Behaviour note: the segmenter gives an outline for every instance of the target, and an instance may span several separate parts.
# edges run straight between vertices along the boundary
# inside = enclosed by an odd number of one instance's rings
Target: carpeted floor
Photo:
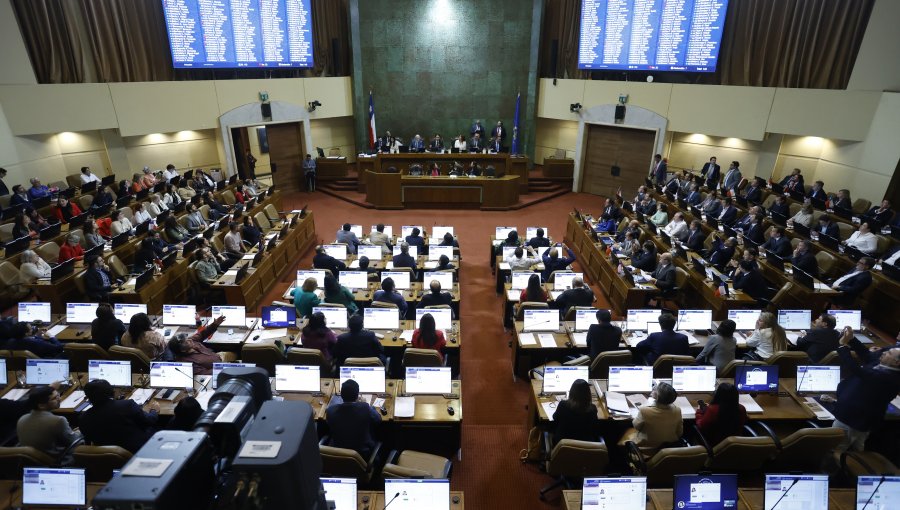
[[[488,243],[496,225],[513,225],[523,229],[528,226],[546,226],[554,240],[562,241],[568,212],[574,207],[597,214],[602,205],[601,198],[592,195],[571,193],[522,210],[510,212],[483,212],[475,210],[425,210],[375,211],[357,207],[321,193],[299,193],[285,199],[285,209],[298,208],[306,204],[315,215],[317,236],[322,241],[331,242],[338,227],[345,222],[362,224],[365,229],[378,222],[394,225],[395,230],[404,224],[453,225],[458,236],[462,255],[460,272],[462,348],[461,353],[461,372],[464,415],[462,460],[454,459],[451,488],[464,491],[468,507],[478,509],[503,508],[559,508],[558,492],[552,495],[550,504],[538,500],[538,489],[552,480],[534,467],[521,464],[518,459],[520,450],[525,447],[528,430],[528,387],[525,381],[513,381],[509,343],[511,336],[503,327],[501,320],[502,297],[494,292],[494,279],[488,261]],[[280,285],[267,295],[264,303],[279,298],[288,284],[292,270]],[[312,255],[308,253],[297,263],[297,267],[309,267]],[[606,304],[605,298],[595,285],[599,307]]]

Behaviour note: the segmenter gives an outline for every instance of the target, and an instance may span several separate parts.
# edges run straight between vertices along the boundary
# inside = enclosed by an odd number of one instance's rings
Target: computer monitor
[[[740,392],[744,393],[757,392],[774,392],[778,390],[778,365],[738,365],[735,370],[735,384]]]
[[[364,289],[368,287],[368,273],[365,271],[339,271],[339,284],[350,289]]]
[[[357,254],[358,258],[365,256],[371,261],[378,261],[383,258],[382,247],[379,245],[359,245],[357,248]]]
[[[442,255],[446,255],[448,259],[452,260],[454,256],[454,246],[448,246],[432,245],[429,247],[428,260],[433,261],[438,261]]]
[[[807,330],[810,328],[811,320],[811,314],[810,310],[778,310],[778,324],[786,330]]]
[[[253,363],[223,363],[213,363],[211,381],[210,385],[213,390],[217,389],[217,383],[219,375],[223,370],[230,368],[255,368],[257,364]]]
[[[828,475],[806,474],[765,474],[764,510],[774,510],[777,504],[777,510],[790,510],[825,509],[829,507],[829,492]]]
[[[296,326],[296,307],[263,306],[261,312],[262,326],[265,328],[284,328]]]
[[[678,310],[676,329],[681,330],[709,330],[712,326],[712,310],[686,310]]]
[[[221,326],[228,327],[246,327],[246,308],[243,306],[228,306],[214,305],[211,310],[211,318],[214,319],[224,315],[225,319]]]
[[[8,384],[8,377],[6,359],[0,358],[0,386],[4,386]]]
[[[151,362],[150,375],[150,386],[153,388],[182,388],[186,389],[193,388],[194,382],[192,363],[168,362]]]
[[[393,281],[396,289],[409,289],[411,285],[411,272],[407,271],[381,271],[381,282],[390,277]]]
[[[858,331],[862,329],[862,319],[860,310],[840,310],[832,309],[827,312],[835,318],[836,322],[835,329],[839,331],[843,330],[843,328],[848,326],[855,331]]]
[[[132,386],[131,366],[131,361],[99,360],[89,360],[88,365],[88,380],[91,381],[101,379],[105,380],[113,386],[122,387],[128,387]]]
[[[679,392],[698,393],[714,393],[716,386],[716,366],[674,366],[673,371],[672,384],[675,390]]]
[[[26,385],[48,385],[56,382],[67,381],[69,377],[69,360],[43,359],[26,359]]]
[[[385,330],[394,330],[399,329],[399,310],[396,308],[376,308],[370,307],[364,309],[364,326],[366,329]]]
[[[347,309],[342,307],[331,307],[317,306],[312,308],[313,313],[321,312],[325,317],[327,327],[333,329],[346,329],[348,325]]]
[[[405,392],[409,394],[448,394],[452,393],[451,367],[406,367]]]
[[[658,321],[646,322],[646,332],[648,335],[651,334],[661,332],[662,330],[661,324]]]
[[[737,508],[738,495],[737,476],[732,474],[700,474],[696,475],[675,475],[673,494],[673,508],[680,510],[724,510]]]
[[[443,479],[385,479],[385,488],[386,502],[393,501],[390,505],[390,510],[450,510],[450,487],[449,480]],[[394,499],[394,494],[400,494]]]
[[[357,493],[357,480],[354,478],[324,478],[320,478],[324,491],[326,501],[334,503],[334,510],[355,510],[358,508]]]
[[[146,314],[148,309],[146,304],[134,304],[116,303],[114,306],[114,316],[127,325],[135,314],[140,313]]]
[[[23,469],[22,490],[22,503],[27,506],[34,505],[48,505],[64,507],[84,507],[86,503],[86,478],[84,469],[68,468],[47,468],[27,467]]]
[[[544,233],[544,237],[549,239],[550,236],[548,227],[527,227],[526,230],[526,240],[530,240],[533,238],[537,237],[537,231],[539,228],[543,229]]]
[[[318,392],[321,390],[320,385],[320,366],[282,365],[280,364],[275,366],[276,371],[275,380],[275,388],[277,391],[292,392]]]
[[[383,393],[385,390],[385,368],[377,366],[342,366],[340,369],[340,385],[349,380],[355,380],[359,385],[359,389],[360,393]]]
[[[517,227],[507,226],[497,226],[495,229],[495,238],[499,240],[505,240],[511,231],[515,231]]]
[[[418,257],[418,246],[414,245],[408,245],[408,254],[414,258]],[[393,256],[398,256],[401,252],[401,247],[399,243],[395,245],[394,244],[392,252]]]
[[[534,331],[538,332],[543,331],[557,331],[559,328],[559,311],[555,309],[527,309],[523,311],[523,331]]]
[[[555,393],[567,393],[576,380],[581,379],[585,381],[589,381],[589,368],[586,364],[581,366],[546,366],[544,371],[542,392],[546,394]]]
[[[796,391],[799,393],[836,393],[838,385],[841,379],[841,366],[797,366]]]
[[[383,233],[389,238],[393,238],[393,234],[392,227],[391,225],[384,225]],[[377,225],[372,225],[370,231],[371,232],[377,232]]]
[[[323,247],[327,255],[339,260],[346,260],[348,251],[347,250],[347,245],[343,244],[327,244],[322,246]]]
[[[900,476],[889,476],[885,475],[871,476],[862,475],[858,477],[857,481],[856,500],[856,510],[891,510],[896,508],[897,502],[900,501]]]
[[[744,331],[755,330],[757,321],[762,310],[729,310],[727,318],[735,322],[736,326],[736,330]]]
[[[401,227],[401,237],[405,239],[406,237],[412,235],[413,228],[418,228],[421,236],[425,232],[424,227],[420,225],[405,225]]]
[[[93,320],[97,318],[96,313],[97,303],[67,303],[66,308],[66,322],[69,324],[90,324]]]
[[[599,310],[591,308],[592,309],[575,309],[575,332],[583,332],[588,330],[591,325],[598,324],[597,316],[596,315]]]
[[[652,367],[646,366],[623,366],[619,367],[609,367],[608,391],[631,393],[648,393],[652,390],[653,382],[653,371]]]
[[[582,497],[582,510],[645,510],[647,504],[646,499],[646,477],[615,477],[611,478],[585,478],[583,482]]]
[[[51,304],[48,302],[19,302],[17,318],[18,322],[34,322],[39,321],[48,324],[51,322]]]
[[[423,277],[423,287],[425,288],[425,292],[429,292],[431,282],[435,280],[439,281],[442,290],[449,291],[453,288],[453,273],[448,271],[425,271]]]
[[[514,256],[515,252],[518,248],[514,246],[502,246],[502,256],[503,260],[507,259]],[[523,258],[528,258],[528,253],[523,249]]]
[[[626,317],[626,329],[632,331],[646,331],[647,326],[645,325],[649,322],[658,322],[660,314],[660,310],[654,309],[628,309]]]
[[[533,272],[529,271],[513,271],[511,274],[511,289],[516,290],[521,290],[527,288],[528,282],[532,275],[537,275],[540,279],[540,273]]]
[[[560,272],[558,271],[554,273],[554,290],[563,290],[572,288],[572,282],[574,278],[578,277],[583,279],[583,273],[579,272]]]
[[[436,226],[431,226],[430,236],[434,238],[443,238],[447,232],[451,234],[451,236],[455,234],[453,226]]]
[[[302,286],[306,279],[311,278],[315,278],[317,288],[324,288],[324,279],[326,274],[324,270],[309,269],[305,270],[298,270],[297,273],[296,285],[298,288]]]
[[[448,331],[452,329],[452,310],[447,308],[432,308],[434,309],[417,308],[415,312],[416,314],[416,325],[418,325],[423,315],[429,314],[434,318],[436,329],[441,330]]]
[[[361,238],[363,234],[363,229],[362,225],[358,225],[352,224],[350,226],[350,232],[354,233],[358,238]],[[340,230],[344,229],[342,225],[339,229]]]
[[[196,325],[197,320],[196,313],[196,305],[191,305],[163,304],[162,322],[164,326],[191,326]]]

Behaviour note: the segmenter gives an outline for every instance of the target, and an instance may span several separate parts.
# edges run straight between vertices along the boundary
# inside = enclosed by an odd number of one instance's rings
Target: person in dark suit
[[[385,153],[390,152],[391,148],[395,145],[396,139],[392,136],[390,131],[386,131],[384,135],[378,139],[376,146],[377,150]]]
[[[621,220],[623,216],[623,213],[620,206],[615,199],[607,198],[604,207],[602,214],[607,214],[617,222]]]
[[[375,430],[381,422],[381,416],[375,409],[364,402],[359,402],[359,384],[353,379],[343,382],[340,391],[340,398],[333,398],[326,411],[326,421],[329,427],[331,440],[330,446],[355,450],[365,459],[369,458],[376,443],[374,439]]]
[[[560,315],[564,317],[570,308],[579,306],[584,307],[588,307],[592,305],[595,299],[594,293],[589,287],[585,286],[583,279],[577,276],[572,279],[572,288],[565,290],[559,297],[554,300],[560,311]]]
[[[425,142],[421,135],[416,134],[410,142],[409,147],[410,151],[419,152],[424,151],[425,147]]]
[[[535,233],[535,237],[529,240],[527,244],[535,249],[549,247],[551,244],[549,239],[545,237],[545,233],[543,228],[538,228]]]
[[[338,367],[342,366],[347,358],[356,357],[377,357],[384,363],[386,360],[383,347],[373,332],[368,330],[363,329],[364,321],[363,317],[358,314],[351,316],[348,320],[348,327],[349,331],[338,336],[337,341],[333,350],[333,357]]]
[[[750,186],[749,185],[744,193],[744,197],[748,203],[756,204],[762,202],[762,192],[765,187],[765,181],[757,177],[752,180]]]
[[[444,144],[440,134],[435,134],[434,137],[429,145],[429,151],[434,152],[444,151]]]
[[[712,242],[712,249],[708,258],[709,262],[721,271],[724,270],[725,265],[733,258],[735,252],[736,242],[735,238],[729,238],[724,241],[717,235]]]
[[[542,258],[545,268],[542,273],[542,280],[547,282],[554,271],[567,269],[570,264],[576,261],[575,253],[569,248],[558,242],[555,247],[550,247],[543,253]],[[559,256],[562,249],[566,250],[568,255],[565,257]]]
[[[690,355],[689,342],[687,336],[683,334],[675,332],[676,318],[672,315],[668,313],[664,313],[659,316],[659,323],[662,331],[650,334],[647,338],[638,343],[635,348],[636,352],[639,356],[643,356],[646,364],[651,365],[661,356],[666,354],[675,355]]]
[[[429,283],[430,292],[424,293],[419,303],[419,308],[424,308],[430,306],[446,305],[451,306],[452,304],[453,298],[451,293],[442,291],[441,283],[437,280],[434,280]]]
[[[733,206],[733,202],[731,197],[727,197],[722,200],[722,208],[717,217],[717,219],[720,224],[731,225],[737,218],[737,208]]]
[[[819,180],[814,182],[809,192],[806,196],[811,199],[818,200],[823,202],[827,200],[828,196],[824,189],[824,182]]]
[[[703,244],[706,236],[703,230],[700,220],[693,220],[690,225],[687,237],[684,242],[684,243],[688,250],[699,252],[703,249]]]
[[[103,379],[97,379],[87,383],[84,387],[84,393],[92,407],[80,415],[78,422],[80,429],[87,443],[102,446],[119,446],[135,454],[152,435],[158,419],[159,405],[155,400],[149,404],[150,411],[146,412],[132,400],[114,400],[114,391],[109,382]]]
[[[753,298],[759,300],[765,298],[768,292],[768,286],[765,279],[759,271],[754,262],[745,260],[741,260],[738,267],[733,276],[733,288],[737,290],[741,290]]]
[[[799,350],[805,351],[813,363],[817,363],[829,353],[835,350],[839,347],[839,341],[841,333],[835,329],[836,323],[835,317],[827,313],[823,313],[812,323],[812,329],[803,336],[798,338],[796,346]]]
[[[743,178],[740,170],[738,161],[732,161],[730,166],[723,179],[722,185],[722,189],[734,192],[736,192],[739,185]]]
[[[761,208],[758,206],[753,206],[748,209],[748,213],[741,217],[733,224],[733,228],[738,229],[738,228],[746,230],[749,226],[753,217],[761,212]]]
[[[601,309],[596,312],[598,323],[590,325],[586,337],[586,343],[592,360],[602,352],[618,350],[622,337],[622,330],[618,327],[611,324],[611,314],[609,310]]]
[[[769,239],[762,244],[761,249],[771,251],[783,259],[791,256],[792,250],[792,246],[790,241],[786,236],[784,227],[776,226],[770,230]]]
[[[786,218],[790,217],[790,212],[789,205],[786,198],[782,195],[778,195],[775,199],[774,203],[770,206],[769,211],[774,214],[780,214],[782,217]]]
[[[879,206],[873,206],[864,216],[864,218],[869,219],[871,218],[881,225],[885,225],[889,224],[894,215],[894,213],[891,208],[890,200],[884,199]]]
[[[852,200],[850,195],[850,191],[846,189],[840,189],[834,197],[832,197],[832,202],[831,207],[836,210],[839,209],[850,211],[852,210]]]
[[[705,164],[701,170],[701,176],[706,177],[706,183],[708,188],[715,189],[720,177],[720,165],[717,164],[717,157],[711,157],[708,163]]]
[[[9,204],[11,206],[24,205],[25,208],[28,209],[32,207],[30,198],[27,192],[22,185],[14,185],[12,189],[13,194],[10,199]]]
[[[662,291],[665,292],[675,287],[676,283],[675,276],[676,272],[675,267],[672,262],[672,256],[670,252],[664,252],[659,255],[659,262],[656,268],[651,274],[649,281]]]
[[[651,172],[651,176],[654,177],[658,186],[662,186],[666,183],[667,169],[667,163],[660,154],[655,154],[654,159],[653,168]]]
[[[837,304],[847,306],[852,305],[861,293],[872,284],[872,280],[871,269],[874,265],[874,259],[870,257],[861,257],[851,272],[838,279],[831,285],[832,289],[839,291],[841,294],[833,300]]]
[[[412,270],[412,278],[415,279],[417,272],[417,264],[416,259],[409,254],[409,245],[406,243],[400,243],[400,253],[393,257],[393,266],[396,268],[407,267]]]
[[[100,256],[95,256],[86,260],[87,266],[87,270],[84,277],[85,290],[89,299],[96,302],[110,302],[110,293],[115,280],[111,275],[108,267]]]
[[[343,261],[338,260],[327,254],[323,246],[319,245],[315,248],[316,253],[313,258],[313,267],[317,269],[325,269],[330,270],[333,276],[338,275],[341,270],[346,270],[347,266]]]
[[[631,265],[634,267],[643,271],[652,272],[657,268],[657,253],[655,244],[650,240],[644,242],[641,250],[637,256],[631,258]]]
[[[38,332],[36,335],[30,322],[17,322],[11,327],[8,340],[0,341],[0,348],[11,351],[29,351],[41,358],[63,358],[63,344],[54,337]]]
[[[699,190],[699,186],[696,184],[692,184],[690,190],[687,194],[685,198],[686,203],[690,205],[697,205],[701,203],[702,197]]]
[[[710,191],[703,202],[701,203],[700,208],[707,217],[717,218],[721,212],[723,207],[722,202],[718,197],[718,193],[715,191]]]
[[[102,303],[96,307],[96,314],[97,318],[92,321],[91,330],[91,341],[94,343],[107,350],[112,346],[118,344],[122,335],[128,330],[121,320],[115,317],[113,309],[109,304]]]
[[[751,246],[743,250],[742,258],[739,260],[733,259],[726,265],[724,273],[730,278],[733,278],[740,268],[740,261],[746,261],[751,262],[752,266],[757,269],[759,268],[757,260],[759,253],[758,249]]]
[[[792,170],[791,174],[783,178],[779,183],[785,191],[803,192],[804,188],[804,179],[799,168],[796,168]]]
[[[812,276],[817,279],[819,278],[819,271],[818,262],[811,250],[810,242],[804,239],[799,241],[796,249],[794,249],[791,260],[792,266]]]
[[[502,121],[497,121],[496,126],[492,130],[490,134],[492,138],[500,140],[501,144],[506,140],[507,131],[503,125]]]
[[[499,138],[493,138],[489,146],[489,151],[496,153],[500,153],[503,152],[503,141]]]
[[[0,167],[0,196],[10,195],[9,189],[4,181],[8,171],[4,168]]]
[[[470,139],[468,144],[468,148],[470,152],[474,152],[481,151],[484,146],[484,143],[481,137],[477,132]]]
[[[744,228],[743,237],[757,246],[765,242],[765,228],[762,221],[763,217],[759,212],[750,217],[750,223]]]
[[[817,232],[840,240],[840,232],[837,224],[833,222],[830,216],[824,213],[819,219],[819,226],[814,230]]]
[[[482,139],[486,136],[486,131],[482,125],[480,120],[476,120],[472,126],[470,130],[470,134],[473,138],[477,134]]]
[[[398,307],[401,317],[405,317],[408,309],[408,305],[403,295],[395,290],[395,284],[393,278],[387,277],[381,283],[381,289],[375,292],[372,299],[374,301],[389,303],[394,303]]]
[[[420,255],[427,254],[427,246],[424,238],[420,235],[421,231],[416,227],[411,231],[411,235],[406,236],[405,239],[406,243],[410,246],[417,246],[417,254]]]

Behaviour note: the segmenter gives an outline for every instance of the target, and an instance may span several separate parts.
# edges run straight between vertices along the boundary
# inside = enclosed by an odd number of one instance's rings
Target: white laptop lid
[[[275,388],[278,391],[295,392],[319,392],[321,388],[320,385],[320,367],[316,366],[286,365],[276,365]]]
[[[370,307],[364,309],[364,328],[378,330],[394,330],[399,329],[399,309],[393,308],[376,308]]]
[[[224,315],[225,319],[221,326],[228,327],[246,327],[246,310],[245,306],[212,306],[211,313],[211,317],[213,320]]]
[[[451,246],[442,246],[433,244],[429,246],[428,260],[435,261],[439,260],[442,255],[446,255],[448,259],[453,260],[454,254],[454,248]]]
[[[630,331],[645,331],[648,322],[658,322],[660,314],[660,310],[652,309],[630,309],[627,311],[626,322],[626,328]]]
[[[716,383],[716,366],[674,366],[673,371],[672,384],[675,390],[679,392],[698,393],[711,393],[715,391]]]
[[[583,482],[582,497],[582,510],[645,510],[647,505],[646,496],[646,477],[620,477],[618,478],[585,478]]]
[[[423,277],[423,287],[425,288],[425,292],[429,292],[431,281],[438,280],[441,285],[441,289],[448,292],[452,290],[453,286],[453,273],[446,271],[425,271]]]
[[[591,325],[598,324],[597,315],[598,309],[575,309],[575,331],[580,332],[587,331]]]
[[[556,271],[553,276],[554,282],[554,290],[562,290],[572,288],[572,281],[575,277],[579,277],[583,279],[583,273],[579,272],[562,272]]]
[[[712,310],[678,310],[676,330],[707,330],[712,328]]]
[[[872,476],[863,475],[858,477],[857,481],[856,500],[856,510],[890,510],[896,507],[898,501],[900,501],[900,476],[888,476],[884,475]]]
[[[734,321],[736,325],[736,330],[744,331],[755,330],[757,320],[758,320],[761,310],[728,310],[728,319]]]
[[[348,251],[347,250],[347,245],[343,244],[327,244],[322,246],[323,247],[327,255],[339,260],[346,260]]]
[[[357,248],[357,255],[359,259],[364,256],[368,258],[371,261],[369,262],[382,260],[383,257],[382,248],[381,246],[367,245],[359,245]]]
[[[810,328],[811,322],[811,314],[810,310],[778,310],[778,324],[786,330],[806,330]]]
[[[186,305],[164,304],[162,317],[163,325],[168,326],[192,326],[196,325],[196,309],[195,305]]]
[[[406,367],[405,392],[409,394],[448,394],[452,393],[451,367]]]
[[[848,326],[855,331],[858,331],[862,329],[862,319],[860,310],[840,310],[832,309],[827,312],[834,316],[836,321],[835,329],[839,331],[843,330],[843,328]]]
[[[51,304],[48,302],[18,302],[18,309],[17,320],[20,322],[31,322],[40,321],[46,323],[50,323],[52,318],[51,315]]]
[[[803,393],[836,393],[838,385],[841,379],[841,366],[798,366],[796,377],[796,391]]]
[[[89,360],[88,367],[88,380],[91,381],[99,379],[107,380],[112,386],[123,387],[128,387],[132,386],[131,361],[101,360]]]
[[[785,474],[765,474],[764,510],[772,510],[777,503],[777,510],[793,510],[826,509],[829,505],[828,493],[829,489],[828,475],[803,474],[799,475]]]
[[[364,289],[368,287],[368,274],[364,271],[340,271],[339,276],[339,284],[350,289]]]

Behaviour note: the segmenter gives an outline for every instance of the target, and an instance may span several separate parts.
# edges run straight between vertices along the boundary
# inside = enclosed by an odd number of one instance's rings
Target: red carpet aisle
[[[601,198],[584,194],[569,194],[520,211],[508,212],[483,212],[475,210],[428,210],[376,211],[360,208],[326,195],[300,193],[286,199],[285,208],[298,208],[308,203],[316,218],[316,231],[320,240],[332,241],[336,230],[343,222],[360,223],[367,229],[371,224],[382,222],[398,228],[403,224],[453,225],[458,236],[463,256],[460,275],[463,342],[461,365],[464,411],[462,461],[454,460],[451,488],[464,491],[470,509],[523,508],[556,508],[560,503],[546,504],[539,501],[538,490],[551,479],[533,467],[523,466],[517,458],[526,441],[528,412],[528,388],[525,381],[512,382],[509,337],[501,323],[502,300],[494,291],[494,278],[488,265],[488,240],[497,225],[547,226],[554,239],[562,240],[567,214],[574,207],[597,214],[601,206]],[[268,295],[265,302],[281,298],[289,276],[282,285]],[[298,267],[310,265],[312,254],[308,253],[298,262]],[[605,305],[605,299],[595,286],[595,294],[601,295],[597,306]]]

